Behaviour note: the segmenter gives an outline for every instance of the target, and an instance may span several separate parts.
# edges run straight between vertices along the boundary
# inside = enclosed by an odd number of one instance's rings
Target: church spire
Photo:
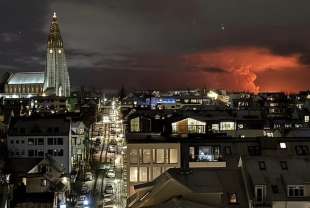
[[[51,48],[61,48],[63,47],[63,43],[62,39],[58,22],[56,13],[55,11],[53,12],[52,21],[50,27],[48,38],[48,47]]]
[[[61,35],[57,15],[56,17],[56,12],[54,12],[52,18],[51,24],[49,29],[47,49],[47,62],[46,67],[45,78],[44,91],[48,94],[54,94],[58,96],[70,96],[70,82],[68,70],[66,62],[65,51],[64,52],[63,41]]]

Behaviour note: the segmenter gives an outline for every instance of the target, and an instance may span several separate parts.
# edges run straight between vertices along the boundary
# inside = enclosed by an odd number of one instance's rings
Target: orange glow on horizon
[[[212,86],[238,91],[248,91],[258,93],[263,87],[257,84],[257,77],[261,74],[268,71],[283,72],[297,70],[304,67],[299,61],[299,55],[297,54],[286,56],[282,56],[271,53],[268,49],[262,48],[227,48],[215,51],[209,51],[191,54],[183,57],[185,62],[191,66],[200,67],[215,67],[223,69],[228,73],[217,73],[216,75],[212,75],[212,73],[207,73],[208,77],[207,82]],[[294,89],[288,90],[288,87],[277,85],[277,83],[269,83],[268,86],[272,86],[269,91],[295,91]],[[269,92],[268,88],[263,90]]]

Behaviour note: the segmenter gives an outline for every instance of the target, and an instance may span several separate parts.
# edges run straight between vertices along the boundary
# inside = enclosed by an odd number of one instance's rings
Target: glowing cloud
[[[290,56],[282,56],[271,53],[268,49],[262,48],[228,48],[210,52],[209,51],[187,55],[183,57],[185,62],[188,66],[201,67],[218,67],[226,70],[226,75],[220,74],[212,77],[212,79],[208,78],[208,82],[211,82],[210,85],[214,84],[216,86],[222,86],[222,88],[226,88],[234,90],[242,90],[246,91],[259,92],[260,88],[255,82],[259,74],[269,70],[278,71],[283,71],[300,69],[303,65],[299,61],[299,55],[295,54]]]

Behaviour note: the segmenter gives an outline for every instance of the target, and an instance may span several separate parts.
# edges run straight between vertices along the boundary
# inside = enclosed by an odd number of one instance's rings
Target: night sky
[[[13,71],[44,71],[47,34],[53,10],[56,10],[59,21],[65,48],[72,85],[76,87],[82,85],[100,88],[118,89],[122,85],[131,89],[147,89],[190,88],[201,87],[251,91],[280,91],[291,92],[310,88],[310,0],[304,0],[115,0],[55,0],[51,1],[39,0],[0,0],[0,72]]]

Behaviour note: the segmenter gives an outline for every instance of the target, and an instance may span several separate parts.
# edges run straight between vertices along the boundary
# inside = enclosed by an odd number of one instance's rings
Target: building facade
[[[42,72],[19,72],[15,73],[10,73],[9,77],[5,84],[4,89],[4,97],[11,98],[29,97],[33,96],[40,95],[43,93],[44,80],[44,73]]]
[[[73,163],[72,158],[71,151],[71,120],[64,118],[16,118],[11,120],[9,128],[7,142],[9,154],[9,158],[52,158],[58,165],[64,169],[64,172],[69,173],[71,172]]]

